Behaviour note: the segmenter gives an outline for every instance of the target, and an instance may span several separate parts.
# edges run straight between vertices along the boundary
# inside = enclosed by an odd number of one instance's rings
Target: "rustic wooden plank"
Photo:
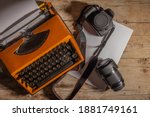
[[[150,2],[148,1],[130,1],[126,0],[120,1],[117,0],[113,1],[106,1],[100,0],[102,1],[96,0],[79,0],[75,1],[69,0],[64,0],[62,1],[54,1],[52,2],[56,8],[57,10],[64,20],[76,20],[84,6],[86,6],[88,4],[97,4],[105,8],[110,8],[114,11],[116,15],[115,14],[115,18],[117,21],[126,22],[149,22],[150,16]]]
[[[133,40],[131,39],[136,40],[137,39],[137,41],[133,41],[129,42],[125,51],[122,57],[123,58],[150,58],[150,47],[149,43],[150,45],[149,40],[149,36],[140,37],[136,36],[134,36],[130,39]],[[135,38],[136,38],[136,39],[132,39]]]

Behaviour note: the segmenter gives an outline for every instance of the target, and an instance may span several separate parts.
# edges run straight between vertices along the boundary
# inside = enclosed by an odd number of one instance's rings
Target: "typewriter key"
[[[45,75],[41,75],[41,78],[44,79],[45,77]]]
[[[48,62],[44,62],[44,65],[48,66],[49,63]]]
[[[58,58],[61,56],[58,54],[54,55]]]
[[[71,46],[67,44],[66,47],[68,50],[72,50],[72,47]]]
[[[61,62],[60,65],[63,66],[64,64],[64,62]]]
[[[47,62],[52,63],[53,60],[51,58],[47,60],[49,61]]]
[[[43,65],[43,62],[40,66],[40,69],[42,69],[46,66]]]
[[[48,53],[47,56],[49,58],[51,58],[51,53]]]
[[[38,77],[35,75],[32,76],[34,79]]]
[[[24,71],[21,72],[20,72],[19,76],[20,75],[21,78],[25,73]]]
[[[36,66],[39,66],[40,65],[40,61],[36,61],[38,62],[35,62]]]
[[[58,63],[56,66],[58,69],[61,68],[61,67]]]
[[[58,59],[57,58],[56,63],[60,63],[60,60]]]
[[[58,52],[60,53],[58,54],[63,55],[63,52],[61,51]]]
[[[67,52],[67,55],[70,56],[72,55],[71,52]]]
[[[29,78],[23,77],[22,76],[22,80],[26,81],[25,80]]]
[[[68,62],[72,60],[72,58],[68,56],[66,59],[66,62]]]
[[[45,66],[44,71],[48,71],[48,67],[46,67]]]
[[[51,69],[47,72],[52,73],[53,71]]]
[[[31,72],[29,72],[29,75],[32,76],[34,74]]]
[[[51,55],[55,55],[55,53],[52,49],[51,54]]]
[[[40,69],[40,67],[36,67],[36,71],[39,71]]]
[[[49,76],[49,72],[46,72],[45,75],[48,76]]]
[[[73,59],[76,59],[78,56],[75,52],[72,56]]]
[[[44,71],[45,70],[40,70],[40,74],[41,72],[43,75]]]
[[[48,69],[51,69],[53,67],[50,65],[48,65]]]
[[[32,82],[30,82],[29,85],[32,89],[33,88],[35,87],[35,84]]]
[[[37,82],[38,84],[38,80],[37,80],[32,81],[36,84]]]
[[[31,64],[30,66],[27,67],[28,70],[31,70],[32,68]]]
[[[58,47],[60,46],[58,46],[55,51],[57,54],[59,52],[59,48]]]
[[[55,55],[54,57],[53,55],[52,60],[54,60],[55,62],[56,59]]]
[[[63,52],[66,53],[67,51],[66,47],[65,49],[64,47]]]
[[[58,50],[62,50],[62,45],[61,43],[58,47]]]
[[[54,65],[55,67],[56,63],[54,61],[51,63],[53,67]]]
[[[31,77],[30,76],[29,81],[33,81],[33,78]]]
[[[62,55],[58,60],[62,61],[63,60]]]
[[[40,81],[43,79],[40,77],[38,77],[37,80]]]
[[[65,47],[66,45],[66,43],[63,43],[62,46]]]
[[[40,59],[39,62],[42,63],[45,61],[42,59]]]
[[[44,60],[46,61],[47,60],[47,56],[44,56],[43,59]]]
[[[25,77],[23,78],[29,78],[29,75],[27,74],[23,76]]]
[[[28,71],[28,69],[26,68],[22,71],[25,73],[29,72]]]
[[[55,71],[58,69],[55,67],[52,68],[54,72]]]
[[[42,75],[38,72],[35,74],[38,76]]]
[[[34,69],[31,71],[34,73],[38,72]]]
[[[32,63],[30,69],[35,67],[36,66],[35,63]],[[28,69],[29,71],[29,68]]]

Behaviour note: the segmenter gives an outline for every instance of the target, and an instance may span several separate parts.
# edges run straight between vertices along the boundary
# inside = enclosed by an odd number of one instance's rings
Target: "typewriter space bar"
[[[60,69],[56,71],[48,77],[40,82],[36,85],[37,87],[37,88],[41,86],[47,82],[52,78],[56,76],[68,68],[74,64],[73,61],[71,61],[66,64],[67,65],[62,66],[62,68],[60,68]]]

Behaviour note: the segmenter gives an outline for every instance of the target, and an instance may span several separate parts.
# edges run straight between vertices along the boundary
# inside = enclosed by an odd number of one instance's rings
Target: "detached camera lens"
[[[104,79],[106,82],[110,87],[112,89],[115,91],[121,90],[121,89],[125,86],[123,78],[121,74],[117,68],[117,66],[115,62],[111,59],[106,59],[102,61],[98,64],[97,68],[98,70],[98,71],[102,76],[103,74]]]

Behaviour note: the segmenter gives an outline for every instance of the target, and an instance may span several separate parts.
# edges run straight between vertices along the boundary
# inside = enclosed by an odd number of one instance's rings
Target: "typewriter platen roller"
[[[5,68],[4,73],[5,72],[10,75],[22,86],[31,94],[38,92],[38,91],[54,81],[67,72],[75,67],[81,63],[84,59],[76,42],[74,38],[54,8],[50,3],[43,3],[40,8],[41,8],[41,15],[45,15],[43,16],[45,17],[38,21],[38,19],[34,19],[19,29],[20,30],[25,27],[27,27],[25,31],[26,32],[19,31],[15,31],[14,34],[9,35],[7,38],[12,38],[13,36],[13,40],[6,44],[4,50],[0,52],[0,56],[1,64],[6,67]]]

